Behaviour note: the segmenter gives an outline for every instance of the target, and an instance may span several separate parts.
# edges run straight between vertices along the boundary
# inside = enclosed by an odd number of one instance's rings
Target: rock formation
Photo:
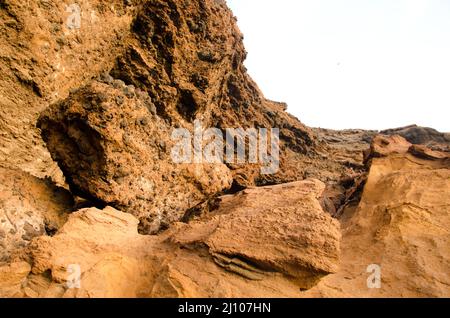
[[[0,163],[2,167],[19,168],[39,177],[51,176],[60,183],[64,183],[63,177],[57,166],[52,160],[35,126],[38,114],[50,104],[68,96],[70,90],[86,83],[106,68],[113,66],[113,58],[123,50],[121,44],[129,29],[132,17],[132,7],[126,7],[123,0],[114,0],[107,3],[101,0],[77,1],[78,7],[70,9],[64,1],[34,1],[24,2],[12,0],[1,0],[0,5],[0,71],[2,75],[0,79],[0,153],[2,157]],[[83,13],[80,23],[80,30],[69,23],[73,11]]]
[[[186,210],[212,197],[232,188],[236,191],[248,186],[284,183],[308,177],[339,183],[341,176],[350,170],[360,172],[361,166],[349,166],[344,162],[325,155],[327,147],[316,142],[313,132],[287,113],[284,105],[267,100],[247,74],[243,63],[246,53],[233,15],[223,1],[146,1],[138,8],[130,26],[130,35],[124,39],[124,52],[117,55],[113,69],[106,69],[99,77],[100,82],[94,80],[70,94],[68,98],[55,104],[41,114],[38,124],[53,159],[58,162],[73,193],[139,216],[143,233],[154,233],[180,218]],[[226,140],[226,128],[275,128],[280,130],[280,168],[272,174],[261,174],[261,162],[255,163],[228,162],[222,165],[190,164],[184,167],[174,163],[170,155],[174,145],[171,134],[175,128],[185,128],[194,133],[194,120],[199,120],[204,129],[211,128],[219,129]]]
[[[425,127],[420,127],[416,125],[409,126],[395,129],[391,129],[380,132],[385,135],[398,135],[403,137],[409,142],[413,144],[420,144],[425,145],[435,150],[450,151],[450,133],[443,133],[439,132],[434,129]]]
[[[319,279],[338,270],[340,233],[338,222],[323,211],[318,200],[324,189],[324,184],[316,180],[308,180],[284,185],[249,189],[237,194],[218,198],[214,209],[198,216],[189,224],[177,223],[168,231],[158,236],[139,235],[137,231],[138,219],[109,207],[102,211],[94,208],[81,210],[71,215],[68,221],[54,237],[43,236],[33,241],[28,253],[17,257],[12,266],[13,272],[8,279],[22,281],[14,293],[0,286],[0,294],[33,297],[243,297],[279,296],[296,297],[301,289],[308,289],[315,285]],[[83,279],[79,288],[70,288],[71,268],[76,265]],[[33,267],[27,267],[26,259]],[[8,266],[4,272],[12,270]]]
[[[73,199],[71,195],[67,190],[59,188],[54,185],[48,180],[43,180],[39,179],[19,170],[12,170],[0,168],[0,262],[4,262],[9,260],[12,253],[23,247],[27,246],[32,239],[44,235],[51,235],[58,231],[68,218],[68,212],[70,212],[73,206]]]
[[[133,89],[117,81],[109,85],[97,82],[70,95],[69,100],[58,104],[54,112],[52,107],[41,117],[40,126],[51,153],[64,172],[74,194],[107,204],[111,204],[117,208],[135,214],[141,221],[141,231],[148,233],[155,233],[181,218],[186,210],[198,204],[207,198],[230,188],[232,184],[232,176],[230,171],[224,164],[178,164],[172,161],[171,154],[174,144],[171,138],[172,128],[152,110],[153,104],[146,93],[138,91],[136,95]]]
[[[450,293],[450,277],[448,269],[450,268],[450,213],[450,154],[432,151],[422,146],[414,146],[401,137],[379,136],[375,138],[369,158],[371,163],[367,181],[359,203],[348,206],[341,219],[342,235],[341,269],[339,273],[327,277],[316,287],[307,293],[309,297],[448,297]],[[367,281],[370,275],[367,270],[371,263],[381,267],[381,288],[367,289]]]
[[[14,0],[0,0],[0,204],[0,297],[426,297],[450,297],[450,155],[449,136],[429,128],[413,126],[383,131],[346,130],[340,131],[307,127],[287,112],[287,105],[267,100],[242,65],[246,55],[242,37],[232,13],[222,0],[143,0],[119,1],[80,0],[75,7],[60,1],[21,2]],[[279,136],[267,139],[267,157],[279,152],[279,168],[272,174],[263,173],[264,162],[252,160],[208,162],[203,160],[179,163],[172,156],[178,142],[173,136],[174,131],[203,132],[212,127],[225,141],[230,128],[279,130]],[[380,269],[380,280],[371,285],[372,271]],[[251,138],[243,138],[243,148],[250,152]],[[227,149],[228,141],[214,149]],[[198,150],[193,139],[193,152]]]

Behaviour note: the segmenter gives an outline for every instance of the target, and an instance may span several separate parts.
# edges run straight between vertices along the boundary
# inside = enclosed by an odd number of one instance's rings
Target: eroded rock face
[[[40,116],[39,126],[51,155],[62,169],[73,193],[101,206],[110,205],[127,213],[109,207],[84,209],[68,216],[72,200],[68,192],[20,171],[0,169],[0,297],[365,297],[446,297],[450,296],[449,213],[449,136],[430,129],[414,126],[385,131],[379,137],[375,131],[310,129],[286,112],[286,104],[266,100],[243,66],[246,52],[232,13],[221,0],[187,0],[77,1],[81,12],[80,29],[67,27],[67,5],[60,1],[27,2],[0,0],[0,166],[19,168],[40,177],[47,175],[63,184],[64,179],[47,152],[35,128],[36,116],[51,104]],[[171,137],[174,127],[192,131],[196,119],[206,128],[280,128],[280,170],[270,175],[261,174],[260,164],[175,164],[169,156],[174,143]],[[381,267],[381,289],[368,289],[369,265]],[[261,188],[252,187],[304,180],[309,180]],[[248,188],[234,195],[222,196],[227,190],[233,193]]]
[[[81,196],[113,205],[117,208],[133,214],[141,220],[140,230],[145,233],[154,233],[181,218],[187,209],[202,202],[207,198],[230,188],[232,183],[232,174],[225,164],[177,164],[170,158],[175,141],[171,139],[172,129],[163,119],[156,114],[153,103],[146,93],[125,85],[118,80],[109,84],[96,82],[72,94],[71,98],[51,108],[42,115],[39,124],[51,152],[65,174],[73,192]]]
[[[145,1],[136,9],[129,36],[124,43],[124,54],[118,54],[115,66],[100,76],[99,81],[94,81],[74,92],[64,101],[55,104],[41,114],[38,124],[52,156],[61,168],[72,190],[77,194],[138,216],[141,222],[141,230],[146,233],[154,233],[180,218],[186,210],[214,196],[219,195],[230,189],[235,192],[248,186],[283,183],[309,178],[338,182],[345,173],[359,171],[361,167],[350,166],[325,154],[327,146],[317,144],[313,132],[285,111],[286,105],[266,100],[256,85],[247,74],[243,63],[246,53],[233,15],[222,1],[170,1]],[[197,120],[204,129],[217,128],[226,142],[226,129],[252,128],[279,129],[280,144],[275,139],[270,141],[279,147],[279,151],[268,145],[269,154],[280,159],[272,173],[266,174],[261,171],[262,163],[250,163],[246,156],[245,163],[229,162],[223,158],[224,164],[197,164],[185,165],[175,164],[170,155],[173,148],[172,133],[175,128],[184,128],[193,133]]]
[[[287,105],[267,100],[254,82],[248,75],[243,64],[247,54],[242,41],[243,37],[237,26],[233,14],[227,7],[225,1],[208,0],[202,1],[171,0],[167,1],[144,1],[132,25],[132,31],[125,54],[117,58],[116,65],[111,71],[112,76],[148,92],[156,107],[159,115],[165,119],[173,126],[189,126],[196,119],[201,120],[205,128],[213,127],[221,129],[232,128],[280,128],[281,150],[280,161],[281,169],[273,175],[264,175],[260,173],[259,165],[245,164],[228,164],[232,171],[236,187],[242,187],[295,181],[303,177],[306,167],[310,168],[311,176],[322,180],[328,177],[337,179],[343,167],[331,159],[327,163],[317,151],[312,131],[286,112]],[[317,167],[321,164],[328,165],[329,175]]]
[[[67,27],[66,4],[41,2],[28,7],[9,1],[2,2],[0,13],[4,18],[0,36],[9,46],[2,47],[2,54],[18,58],[1,60],[0,66],[5,75],[1,80],[2,98],[2,153],[7,166],[19,166],[38,175],[51,175],[63,183],[32,128],[36,114],[49,104],[64,98],[42,114],[38,124],[52,156],[62,169],[73,192],[100,204],[109,204],[138,216],[141,233],[154,233],[181,218],[187,210],[231,188],[235,191],[247,186],[281,183],[311,177],[337,181],[347,170],[346,166],[326,156],[326,147],[317,145],[310,130],[286,112],[287,105],[266,100],[243,66],[246,54],[235,19],[223,1],[149,1],[112,2],[109,6],[97,1],[79,1],[82,16],[80,29]],[[278,240],[292,239],[296,248],[304,248],[291,259],[286,259],[273,248],[265,256],[252,250],[255,246],[243,247],[244,259],[238,258],[239,248],[220,238],[223,232],[217,232],[192,253],[188,251],[181,255],[178,231],[187,230],[180,225],[163,236],[152,238],[137,235],[134,217],[109,213],[104,218],[99,210],[92,209],[79,221],[70,222],[54,237],[39,237],[23,259],[33,263],[33,272],[29,276],[23,263],[3,270],[18,273],[10,276],[20,282],[22,295],[30,297],[66,294],[64,277],[66,260],[88,254],[97,260],[98,249],[89,249],[100,241],[105,247],[107,258],[87,275],[87,292],[77,296],[170,295],[293,295],[301,288],[308,288],[324,275],[335,270],[338,238],[332,222],[329,234],[324,236],[329,245],[323,264],[314,263],[313,252],[320,244],[319,233],[312,237],[311,248],[301,246],[306,238],[279,236]],[[258,164],[173,165],[167,158],[172,145],[170,138],[173,128],[183,127],[192,130],[194,119],[200,120],[205,128],[280,128],[280,170],[274,175],[262,175]],[[314,182],[310,185],[304,217],[321,226],[332,219],[313,214],[323,212],[316,198],[322,187]],[[271,219],[258,224],[267,231],[291,231],[290,225]],[[148,257],[148,264],[166,274],[157,279],[134,268]],[[120,287],[120,277],[130,276],[149,282],[150,290],[143,290],[130,278],[130,285]],[[295,216],[302,216],[302,209],[283,207],[280,211],[300,229]],[[262,284],[248,284],[253,274],[237,275],[236,266],[256,272],[256,278],[265,277]],[[135,241],[131,236],[138,238],[129,258],[122,245],[114,242]],[[231,211],[230,218],[257,218],[242,211]],[[157,257],[136,252],[154,245]],[[215,225],[212,219],[196,220],[206,227]],[[223,279],[212,279],[210,273],[200,271],[206,267]],[[250,235],[262,240],[268,237],[256,230]],[[123,219],[125,230],[109,218]],[[104,280],[105,286],[97,287],[99,277],[114,277]],[[171,266],[160,265],[169,257],[174,258]],[[246,264],[249,258],[262,264]],[[277,208],[273,203],[264,213]],[[212,243],[226,245],[214,249]],[[22,279],[28,275],[25,285]]]
[[[4,298],[9,297],[20,297],[24,295],[22,289],[23,285],[27,280],[28,275],[29,275],[31,270],[31,266],[26,262],[21,261],[8,264],[0,265],[0,297]]]
[[[33,238],[43,235],[53,235],[64,224],[73,205],[73,200],[71,194],[66,190],[57,187],[47,180],[41,180],[26,173],[18,170],[12,170],[0,168],[0,263],[9,261],[11,254],[23,248],[29,244]]]
[[[402,137],[398,135],[391,136],[383,135],[377,135],[374,139],[371,145],[370,149],[368,149],[365,161],[370,162],[374,158],[380,158],[387,157],[391,155],[399,155],[406,154],[412,146],[412,144]]]
[[[422,146],[412,145],[400,136],[387,137],[381,136],[375,138],[370,157],[371,167],[361,200],[357,207],[349,206],[341,219],[343,236],[342,241],[342,266],[339,272],[326,278],[315,288],[308,292],[306,296],[339,297],[448,297],[450,293],[450,230],[450,157],[448,153],[436,152]],[[373,264],[381,268],[381,288],[368,288],[367,281],[374,272],[367,273],[367,268]]]
[[[181,227],[175,237],[176,242],[184,246],[196,245],[200,243],[205,244],[218,265],[251,279],[262,279],[265,271],[280,272],[290,277],[304,289],[310,289],[321,277],[337,271],[339,260],[339,224],[322,210],[319,200],[325,188],[324,184],[317,180],[308,180],[283,185],[248,189],[236,195],[221,197],[217,205],[217,209],[212,210],[197,221]]]
[[[107,3],[101,0],[82,0],[74,2],[56,1],[33,1],[27,2],[11,0],[2,0],[0,7],[0,73],[0,152],[0,167],[21,169],[41,178],[49,176],[63,185],[64,180],[61,172],[51,158],[35,126],[38,114],[50,104],[68,96],[70,90],[84,85],[104,69],[113,67],[116,56],[122,52],[122,43],[128,34],[133,15],[133,6],[126,5],[123,0],[112,0]],[[73,21],[80,25],[72,25]]]
[[[325,185],[315,179],[302,182],[259,189],[250,189],[236,195],[220,198],[217,208],[187,224],[177,223],[168,231],[158,236],[144,236],[137,233],[138,220],[130,214],[123,213],[109,207],[103,210],[85,209],[71,215],[64,227],[53,237],[37,237],[22,258],[33,264],[29,275],[24,279],[23,275],[15,274],[18,280],[24,280],[17,290],[7,292],[30,297],[240,297],[297,297],[302,289],[312,288],[322,277],[338,270],[340,236],[337,223],[321,209],[318,199]],[[77,269],[82,278],[79,284],[74,284],[73,268]],[[0,274],[13,273],[12,269],[5,267],[0,270]],[[285,196],[291,199],[285,203]],[[15,262],[21,265],[19,257]]]

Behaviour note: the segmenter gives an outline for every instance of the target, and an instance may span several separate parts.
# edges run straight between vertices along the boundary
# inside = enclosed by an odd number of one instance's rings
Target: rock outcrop
[[[267,100],[244,68],[246,53],[236,19],[223,0],[80,0],[70,6],[61,1],[34,1],[0,0],[0,205],[0,297],[350,297],[450,297],[450,135],[416,125],[383,131],[346,130],[310,129],[288,113],[286,104]],[[231,144],[229,128],[251,131],[278,129],[278,134],[260,143],[268,148],[257,159],[205,161],[206,154],[216,158]],[[179,144],[173,133],[182,131],[195,138],[186,144],[199,157],[178,161],[173,152]],[[210,128],[216,133],[197,143],[194,135]],[[243,138],[241,149],[250,152],[251,138]],[[264,173],[265,159],[276,167],[273,173]],[[203,152],[214,136],[215,146]]]
[[[214,196],[222,194],[228,190],[235,192],[249,186],[284,183],[309,178],[317,178],[324,182],[339,183],[343,175],[361,173],[363,167],[334,159],[326,145],[317,142],[313,132],[286,112],[286,105],[267,100],[247,74],[243,64],[246,54],[234,17],[223,1],[180,1],[169,0],[165,1],[143,1],[137,8],[130,26],[130,33],[123,43],[123,54],[117,54],[113,68],[105,68],[98,81],[94,80],[75,91],[66,99],[53,105],[40,115],[38,126],[54,160],[59,164],[73,193],[139,216],[142,233],[155,233],[180,218],[186,210]],[[231,142],[227,137],[227,129],[267,129],[270,135],[273,129],[279,129],[279,136],[269,140],[259,139],[261,152],[264,141],[275,168],[272,173],[262,173],[262,156],[250,161],[248,151],[243,161],[221,159],[223,164],[192,164],[185,166],[174,163],[171,153],[174,147],[172,136],[174,129],[183,128],[195,135],[197,120],[203,129],[214,128],[228,146]],[[243,136],[243,150],[251,142]]]
[[[400,136],[379,136],[375,138],[370,156],[370,170],[361,200],[357,205],[349,205],[341,219],[342,233],[342,263],[339,272],[326,278],[315,288],[307,292],[305,296],[314,297],[448,297],[450,293],[450,160],[450,155],[446,153],[436,152],[421,146],[412,145]],[[373,264],[380,267],[381,288],[369,288],[367,282],[373,273],[367,270]]]
[[[62,174],[51,158],[35,126],[38,114],[50,104],[67,97],[71,89],[84,85],[103,70],[114,65],[114,59],[123,49],[121,44],[128,33],[133,14],[134,6],[126,5],[123,0],[114,0],[107,2],[99,0],[82,0],[72,4],[61,1],[29,1],[1,0],[0,5],[0,84],[0,166],[24,170],[38,177],[50,176],[61,184],[65,183]]]
[[[231,187],[232,183],[232,174],[225,164],[178,164],[171,159],[171,151],[176,143],[171,139],[172,129],[156,112],[148,94],[133,89],[118,81],[108,84],[96,82],[71,94],[69,99],[48,110],[41,118],[40,123],[44,138],[54,159],[59,163],[73,192],[77,195],[105,204],[110,204],[123,211],[132,213],[141,220],[140,229],[142,233],[155,233],[181,218],[186,210]]]
[[[422,127],[415,125],[411,125],[405,127],[381,131],[381,134],[388,135],[398,135],[403,137],[409,142],[413,144],[419,144],[427,146],[433,150],[444,151],[450,151],[450,133],[442,133],[434,129],[426,127]]]
[[[223,197],[213,204],[208,205],[214,209],[206,213],[204,209],[199,221],[195,221],[178,229],[175,241],[183,246],[194,246],[204,243],[218,265],[251,279],[262,279],[264,271],[283,273],[297,282],[302,289],[310,289],[321,277],[337,271],[339,260],[339,244],[340,236],[338,223],[322,210],[320,200],[325,188],[324,184],[317,180],[307,180],[275,186],[248,189],[238,194]]]
[[[130,214],[123,213],[109,207],[103,210],[85,209],[72,214],[68,221],[54,237],[41,237],[34,240],[28,252],[17,258],[11,267],[0,268],[0,274],[9,272],[10,281],[18,281],[16,285],[8,283],[8,289],[0,289],[0,295],[11,295],[33,297],[264,297],[298,297],[301,290],[311,288],[323,277],[338,270],[340,233],[338,223],[322,210],[319,200],[325,186],[318,180],[309,180],[289,184],[270,187],[249,189],[237,194],[218,198],[215,205],[201,215],[191,215],[192,220],[189,224],[177,223],[168,231],[158,236],[144,236],[137,233],[138,220]],[[17,286],[15,290],[11,292],[11,286]],[[28,263],[32,264],[31,268],[25,267]]]
[[[0,168],[0,263],[9,261],[11,254],[28,245],[33,238],[44,235],[52,235],[58,231],[66,221],[73,206],[73,199],[71,194],[67,190],[57,187],[48,180],[41,180],[22,171]]]

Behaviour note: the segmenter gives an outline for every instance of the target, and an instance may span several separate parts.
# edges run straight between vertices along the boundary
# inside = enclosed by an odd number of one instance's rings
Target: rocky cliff
[[[338,131],[309,128],[287,112],[286,104],[267,100],[246,71],[243,39],[232,13],[223,0],[187,0],[81,1],[71,7],[60,1],[37,1],[29,4],[10,0],[0,0],[0,67],[3,74],[0,85],[0,297],[367,297],[438,297],[450,295],[449,215],[450,137],[431,129],[413,126],[380,132],[356,130]],[[187,145],[193,156],[190,161],[177,162],[172,153],[179,143],[173,132],[191,136]],[[369,268],[381,268],[380,287],[368,284]],[[269,132],[277,131],[252,148],[253,133]],[[205,152],[205,144],[215,146]],[[196,143],[197,132],[203,139]],[[228,154],[234,160],[223,160]]]

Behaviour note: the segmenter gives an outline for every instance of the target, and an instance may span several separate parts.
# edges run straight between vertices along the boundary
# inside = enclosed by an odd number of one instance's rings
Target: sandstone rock
[[[372,142],[370,150],[367,152],[367,156],[366,161],[368,161],[372,158],[380,157],[384,157],[388,156],[392,154],[403,154],[407,153],[412,144],[410,143],[402,137],[398,135],[390,136],[381,135],[377,135]]]
[[[69,220],[59,233],[54,238],[42,237],[34,240],[30,250],[33,262],[32,273],[36,275],[43,275],[47,272],[51,273],[50,281],[44,289],[39,288],[33,291],[40,297],[49,293],[49,288],[62,291],[64,297],[136,297],[135,289],[139,288],[139,284],[145,284],[146,277],[140,276],[148,263],[143,256],[151,254],[152,245],[145,247],[146,242],[151,244],[152,238],[138,235],[137,230],[138,221],[131,215],[119,212],[111,208],[107,208],[103,211],[92,209],[81,210],[72,215]],[[78,286],[78,274],[82,275],[82,280]]]
[[[42,235],[52,235],[64,224],[72,207],[73,201],[71,194],[67,190],[56,187],[48,181],[41,180],[24,172],[0,168],[0,263],[5,262],[10,260],[11,253],[28,245],[33,238]]]
[[[23,296],[21,289],[29,274],[32,266],[25,262],[18,262],[16,263],[12,263],[8,265],[0,265],[0,298],[13,297],[18,297]]]
[[[448,162],[450,159],[450,155],[448,152],[444,152],[436,151],[430,149],[425,146],[421,145],[412,145],[408,150],[408,152],[416,157],[423,159],[427,159],[430,160]]]
[[[301,289],[312,288],[322,277],[338,270],[339,246],[340,235],[337,222],[322,211],[318,199],[325,185],[315,179],[301,182],[280,186],[250,189],[237,195],[221,197],[217,208],[187,224],[179,223],[158,236],[144,236],[137,233],[138,219],[109,207],[102,211],[94,208],[81,210],[71,215],[68,221],[54,237],[41,237],[34,239],[29,249],[32,272],[16,292],[33,297],[259,297],[297,297]],[[78,285],[74,273],[81,277]],[[288,202],[284,201],[285,196],[290,198]]]
[[[64,1],[21,2],[14,0],[1,0],[0,11],[0,167],[18,168],[38,177],[48,176],[63,186],[66,180],[74,194],[82,196],[79,206],[113,206],[127,213],[111,208],[86,208],[67,217],[72,198],[67,191],[17,170],[0,170],[0,297],[337,297],[450,297],[449,224],[450,136],[425,127],[411,126],[381,132],[357,130],[338,131],[308,128],[287,112],[287,104],[267,100],[246,71],[243,62],[246,56],[241,33],[231,12],[223,0],[110,0],[81,0],[69,11]],[[280,168],[275,174],[261,174],[261,163],[175,164],[169,158],[174,143],[170,138],[174,128],[193,130],[196,119],[206,128],[278,128],[280,132]],[[369,289],[367,283],[372,265],[381,267],[381,289]],[[39,125],[52,157],[65,173],[64,177],[45,147],[34,124],[40,112]],[[80,26],[70,26],[69,16],[80,10]],[[159,233],[147,237],[141,233]]]
[[[448,297],[450,293],[450,176],[450,156],[445,153],[434,152],[422,147],[411,146],[401,137],[384,137],[375,137],[370,170],[361,201],[357,207],[350,206],[341,218],[343,236],[342,241],[342,264],[339,272],[326,278],[316,287],[304,295],[310,297]],[[381,288],[368,288],[367,281],[372,273],[366,273],[371,264],[381,267]],[[417,148],[428,156],[417,156]]]
[[[178,244],[187,245],[206,244],[215,261],[221,266],[246,277],[254,278],[263,277],[264,271],[280,272],[290,277],[304,289],[309,289],[322,277],[337,270],[339,261],[339,244],[340,236],[338,222],[322,211],[319,200],[325,188],[324,184],[316,180],[309,180],[283,185],[248,189],[236,195],[221,197],[216,209],[210,212],[199,221],[193,222],[181,228],[174,238]]]

